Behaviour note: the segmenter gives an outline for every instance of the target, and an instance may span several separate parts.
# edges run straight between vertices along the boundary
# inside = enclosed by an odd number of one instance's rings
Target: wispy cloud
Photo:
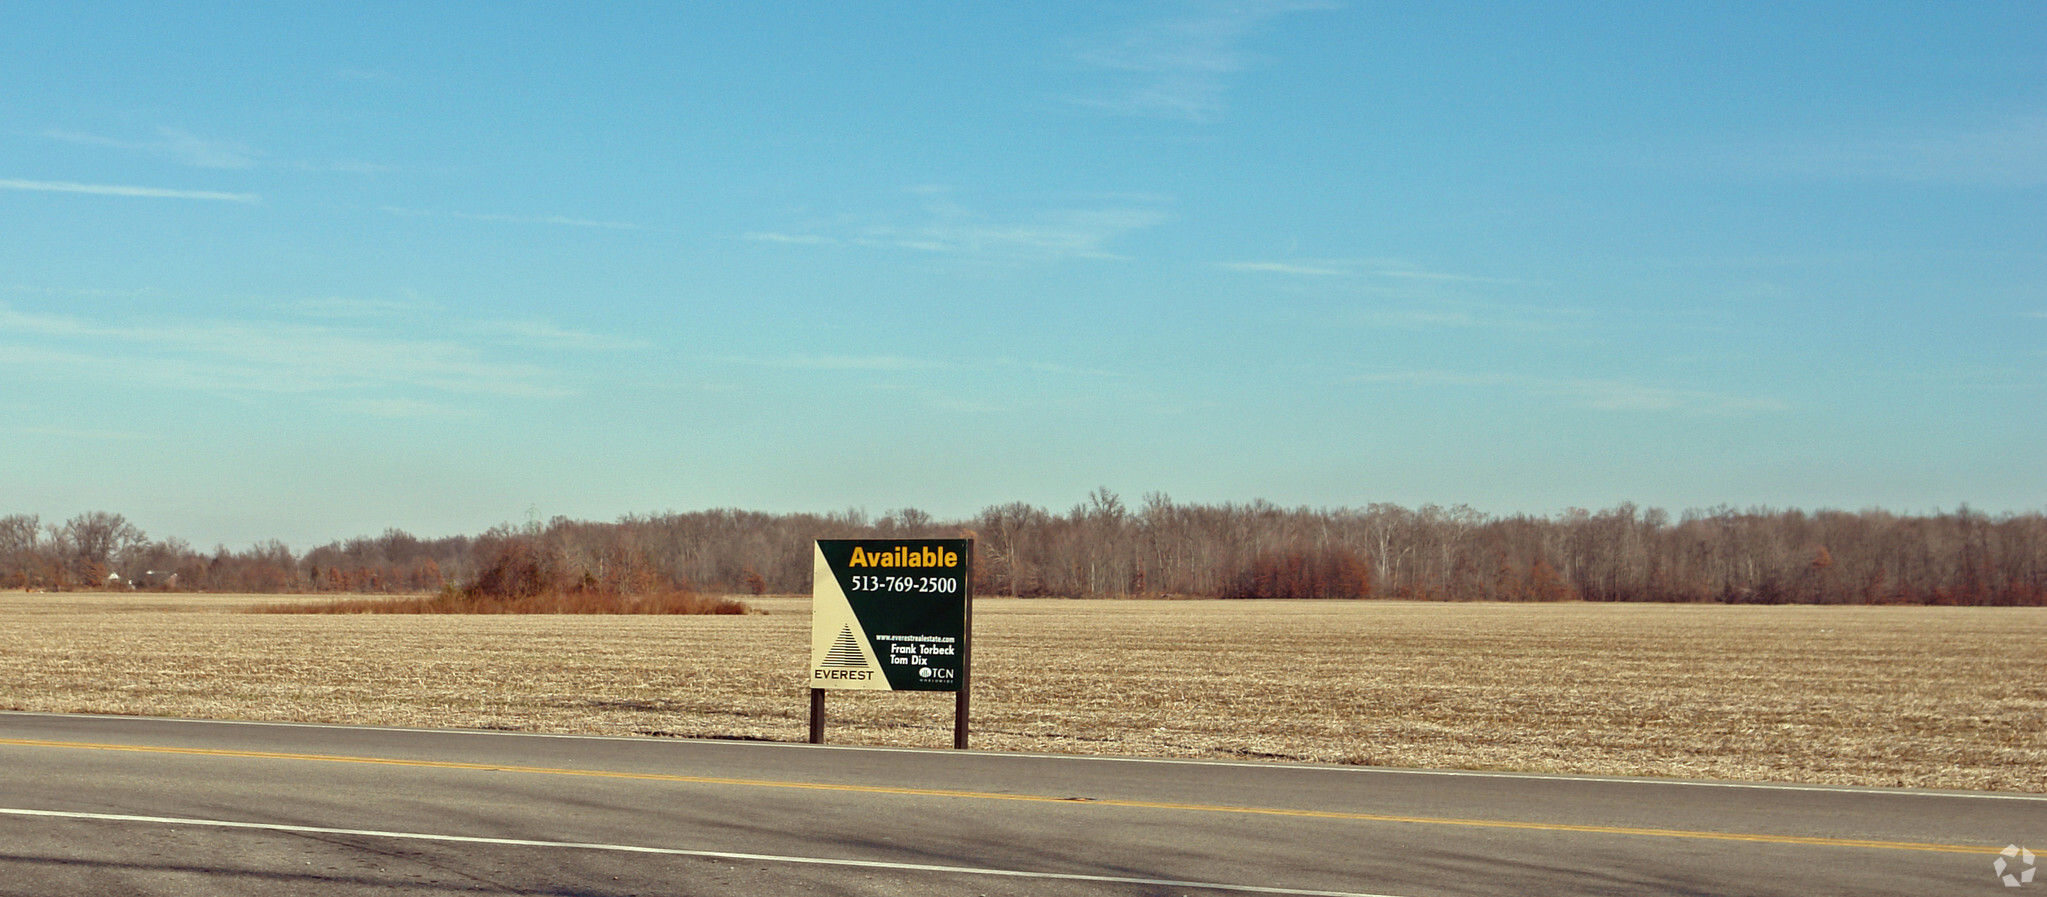
[[[960,361],[890,355],[788,355],[765,357],[730,356],[705,360],[754,367],[837,372],[899,373],[920,372],[1020,371],[1062,377],[1116,377],[1116,373],[1108,370],[1057,363],[1022,360],[1008,357],[984,358]]]
[[[127,140],[62,129],[48,129],[40,133],[45,138],[77,144],[112,148],[161,156],[189,166],[206,168],[237,169],[254,167],[263,153],[238,142],[204,138],[178,128],[159,127],[153,139]]]
[[[642,350],[652,345],[648,340],[561,327],[549,321],[539,319],[465,320],[460,323],[436,325],[445,331],[470,335],[490,344],[564,352],[608,352]],[[314,318],[357,320],[406,318],[416,322],[427,320],[439,310],[433,303],[420,299],[407,301],[331,297],[295,301],[284,306],[290,310]]]
[[[261,202],[258,194],[145,187],[140,186],[0,179],[0,189],[86,194],[106,196],[203,200],[248,203]]]
[[[1055,363],[1024,361],[1008,358],[994,360],[993,364],[1002,367],[1023,369],[1034,372],[1062,376],[1085,377],[1118,377],[1122,375],[1112,370]]]
[[[1435,271],[1397,259],[1308,259],[1281,261],[1240,261],[1219,263],[1217,267],[1242,273],[1283,275],[1302,277],[1361,277],[1427,281],[1504,284],[1520,283],[1512,279]]]
[[[838,245],[840,241],[835,238],[812,234],[792,234],[776,232],[757,232],[744,233],[743,238],[752,241],[778,243],[797,245]]]
[[[464,220],[519,224],[530,224],[622,230],[640,230],[640,225],[629,222],[600,220],[558,215],[511,215],[461,212],[439,212],[383,205],[380,210],[390,214],[412,217],[445,217]]]
[[[523,216],[452,212],[447,214],[451,217],[460,219],[521,224],[538,224],[585,228],[628,230],[640,229],[639,225],[629,222],[591,219],[559,215]]]
[[[13,429],[18,433],[54,437],[70,440],[102,440],[137,441],[149,438],[147,434],[131,431],[71,428],[62,427],[29,426]]]
[[[1439,304],[1431,307],[1373,308],[1359,312],[1359,321],[1372,326],[1407,329],[1430,329],[1445,328],[1520,332],[1526,334],[1556,332],[1582,324],[1585,313],[1566,310],[1488,306]]]
[[[415,304],[390,300],[370,300],[341,297],[328,297],[300,300],[287,304],[289,309],[311,317],[330,318],[370,318],[385,317],[409,313],[418,308]]]
[[[1356,272],[1347,268],[1324,264],[1307,264],[1287,262],[1231,262],[1218,264],[1223,269],[1246,273],[1268,273],[1309,277],[1323,277],[1354,276]]]
[[[335,407],[341,411],[367,417],[406,420],[464,418],[478,416],[475,409],[442,403],[406,398],[386,398],[382,399],[351,399],[336,403]]]
[[[961,204],[946,189],[923,187],[905,191],[919,199],[916,211],[854,218],[848,217],[785,230],[747,232],[742,237],[756,242],[816,246],[849,246],[903,250],[992,261],[1045,262],[1073,259],[1111,260],[1125,258],[1111,249],[1114,242],[1130,234],[1170,221],[1170,215],[1160,209],[1121,204],[1087,208],[1052,209],[1010,218],[988,214]]]
[[[889,355],[867,356],[832,356],[785,356],[754,358],[744,357],[727,357],[723,361],[752,366],[805,370],[891,372],[946,369],[953,366],[946,362]]]
[[[171,128],[159,128],[159,144],[163,152],[184,163],[195,167],[236,169],[252,167],[262,153],[237,142],[202,138],[182,130]]]
[[[531,321],[475,325],[473,339],[423,338],[369,327],[254,320],[182,323],[154,326],[103,323],[70,315],[22,312],[0,303],[0,342],[0,363],[75,370],[82,375],[127,384],[228,393],[325,394],[379,404],[387,412],[423,400],[387,391],[416,389],[445,394],[521,398],[558,398],[574,394],[553,369],[526,361],[507,361],[494,357],[493,343],[527,345],[544,342],[552,348],[597,351],[641,345],[635,341],[611,339]]]
[[[1435,370],[1420,370],[1364,374],[1353,378],[1354,382],[1426,387],[1479,389],[1558,399],[1588,410],[1616,412],[1670,412],[1716,415],[1737,415],[1789,410],[1790,405],[1782,400],[1732,395],[1709,391],[1676,389],[1608,379],[1550,378],[1520,375],[1463,373]]]
[[[1194,15],[1147,23],[1110,38],[1091,42],[1077,51],[1078,60],[1088,67],[1117,73],[1116,86],[1069,100],[1077,105],[1119,115],[1165,118],[1200,123],[1214,121],[1225,111],[1228,78],[1251,64],[1253,58],[1239,45],[1265,22],[1288,12],[1333,8],[1329,3],[1269,2],[1231,2],[1206,4]]]
[[[889,354],[855,355],[794,355],[702,357],[699,362],[724,368],[723,376],[743,383],[756,378],[733,369],[776,372],[772,379],[787,378],[806,383],[812,389],[848,390],[886,396],[890,405],[914,405],[935,412],[975,415],[1014,411],[1021,408],[1081,407],[1091,403],[1091,392],[1124,376],[1114,371],[1080,365],[999,357],[936,358]]]
[[[292,163],[290,167],[299,171],[320,172],[335,172],[365,175],[380,175],[404,171],[400,167],[369,162],[357,159],[340,159],[326,162],[303,161]]]
[[[1411,329],[1434,328],[1487,329],[1535,334],[1579,328],[1591,321],[1588,309],[1541,305],[1513,300],[1539,281],[1438,270],[1397,258],[1292,258],[1283,260],[1250,260],[1214,263],[1217,268],[1250,276],[1280,280],[1292,293],[1317,297],[1322,321],[1374,327]]]
[[[1881,180],[2020,188],[2047,187],[2047,114],[2017,115],[1971,128],[1951,128],[1876,136],[1801,138],[1756,142],[1711,152],[1706,164],[1758,174],[1832,180]]]
[[[213,169],[244,169],[264,167],[313,172],[339,172],[370,175],[391,173],[401,169],[356,159],[343,159],[332,161],[290,161],[268,160],[266,152],[236,141],[201,137],[183,129],[159,126],[152,137],[141,139],[124,139],[65,129],[46,129],[38,133],[43,138],[84,146],[100,147],[153,156],[186,166]]]
[[[615,336],[562,328],[544,321],[532,320],[484,322],[473,326],[473,331],[507,343],[533,348],[564,351],[619,351],[645,349],[651,345],[647,340]]]
[[[55,288],[22,284],[14,284],[6,288],[12,292],[30,295],[98,298],[105,297],[116,297],[131,298],[145,295],[153,291],[146,288],[140,289],[107,289],[70,287],[62,288]]]
[[[1007,222],[992,220],[951,205],[926,224],[900,231],[879,230],[872,236],[881,242],[923,251],[1043,259],[1115,259],[1123,257],[1106,249],[1110,242],[1126,234],[1163,223],[1169,216],[1157,210],[1120,208],[1052,211],[1038,214],[1030,220]]]

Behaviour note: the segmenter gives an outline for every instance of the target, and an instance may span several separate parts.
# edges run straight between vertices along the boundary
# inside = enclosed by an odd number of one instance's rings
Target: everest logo
[[[2032,882],[2036,874],[2035,855],[2030,850],[2021,848],[2016,845],[2007,845],[1992,865],[2005,887],[2017,887]]]
[[[849,625],[846,625],[829,648],[821,665],[822,667],[864,669],[867,665]]]

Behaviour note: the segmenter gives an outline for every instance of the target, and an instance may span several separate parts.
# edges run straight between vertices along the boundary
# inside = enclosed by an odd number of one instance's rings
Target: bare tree
[[[0,587],[17,587],[25,589],[42,580],[46,562],[42,552],[44,547],[39,516],[18,514],[0,517]]]
[[[62,526],[62,536],[69,548],[73,572],[86,585],[103,585],[109,571],[109,563],[115,555],[146,540],[145,534],[118,514],[101,511],[82,513]]]
[[[525,540],[551,562],[602,587],[647,578],[712,591],[802,593],[811,587],[811,540],[821,538],[974,536],[977,540],[976,590],[984,595],[1065,596],[1157,595],[1291,597],[1389,597],[1457,600],[1545,600],[2004,604],[2047,605],[2047,514],[1993,515],[1966,508],[1935,514],[1712,508],[1671,514],[1626,503],[1601,512],[1572,509],[1556,517],[1489,517],[1466,507],[1283,508],[1261,499],[1242,504],[1184,504],[1152,492],[1134,513],[1113,491],[1101,487],[1062,516],[1022,502],[987,507],[970,521],[950,522],[910,507],[871,520],[857,508],[830,514],[769,514],[731,509],[625,517],[612,524],[556,519],[494,529],[480,536],[424,540],[398,530],[318,547],[301,558],[277,541],[203,557],[175,538],[154,544],[118,515],[94,512],[53,527],[28,514],[0,517],[0,585],[102,583],[109,563],[124,571],[175,569],[178,588],[228,590],[434,591],[443,583],[467,582],[507,540]]]

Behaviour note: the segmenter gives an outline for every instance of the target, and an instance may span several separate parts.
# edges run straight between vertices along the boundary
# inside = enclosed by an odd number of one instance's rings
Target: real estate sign
[[[961,691],[967,675],[969,620],[971,540],[904,539],[900,540],[819,540],[815,542],[812,646],[810,687],[824,689]]]

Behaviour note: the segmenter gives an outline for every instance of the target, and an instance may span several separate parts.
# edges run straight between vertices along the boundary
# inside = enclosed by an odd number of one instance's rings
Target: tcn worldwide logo
[[[2037,870],[2035,856],[2032,851],[2013,845],[2008,845],[1993,862],[1993,867],[2004,886],[2016,888],[2033,881]]]

